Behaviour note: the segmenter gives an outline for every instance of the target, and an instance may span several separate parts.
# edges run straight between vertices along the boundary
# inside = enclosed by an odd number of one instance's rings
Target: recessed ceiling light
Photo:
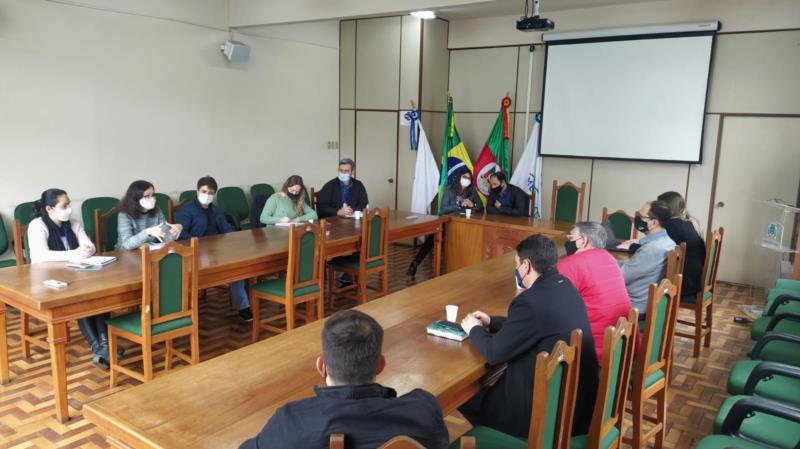
[[[426,10],[422,10],[424,11],[415,11],[410,13],[411,15],[420,19],[432,19],[436,18],[436,15],[434,11]]]

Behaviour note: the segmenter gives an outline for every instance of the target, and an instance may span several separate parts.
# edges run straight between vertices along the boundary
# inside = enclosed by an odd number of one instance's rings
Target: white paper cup
[[[460,308],[456,305],[447,305],[445,306],[446,310],[446,315],[447,321],[453,322],[457,322],[458,308]]]
[[[469,209],[465,209],[465,214],[466,218],[470,218],[471,216],[472,210],[468,208]]]
[[[353,215],[356,220],[357,218],[357,220],[362,218],[362,211],[354,211]]]

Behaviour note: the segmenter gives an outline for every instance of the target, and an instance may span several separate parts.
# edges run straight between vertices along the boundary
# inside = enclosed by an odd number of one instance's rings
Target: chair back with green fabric
[[[30,263],[28,240],[27,234],[28,224],[22,224],[19,220],[15,219],[13,223],[13,243],[16,265],[21,266]]]
[[[638,311],[633,307],[626,318],[620,317],[615,326],[607,327],[604,334],[603,351],[598,387],[598,392],[585,448],[598,449],[614,449],[620,447],[624,433],[622,428],[624,419],[626,399],[633,366],[634,352],[638,330]]]
[[[703,287],[702,291],[703,296],[697,296],[701,298],[703,297],[710,292],[712,301],[715,294],[716,279],[722,246],[724,231],[724,227],[720,227],[712,231],[708,239],[706,251],[706,257],[702,273]]]
[[[317,285],[320,291],[324,291],[324,266],[325,260],[324,251],[323,232],[320,226],[307,223],[300,226],[290,226],[289,231],[289,250],[285,292],[287,300],[294,296],[294,292],[305,287]]]
[[[582,182],[580,187],[570,182],[567,182],[559,186],[557,180],[553,180],[552,195],[550,217],[551,221],[557,221],[571,223],[576,223],[582,221],[582,211],[584,202],[585,186],[585,182]]]
[[[572,331],[569,345],[562,341],[557,341],[550,353],[542,352],[537,355],[532,399],[533,403],[527,448],[556,449],[569,447],[577,390],[582,337],[580,328]]]
[[[249,219],[249,204],[243,190],[238,187],[222,187],[217,192],[217,201],[224,214],[230,215],[237,218],[239,222]]]
[[[113,250],[115,246],[118,232],[117,223],[117,216],[120,206],[120,202],[118,198],[108,197],[96,197],[87,199],[81,204],[81,213],[85,231],[95,244],[98,252]],[[102,229],[98,232],[96,217],[97,217],[96,210],[100,211],[100,217],[107,216],[105,220],[101,225]],[[98,241],[97,235],[101,235],[100,241]],[[114,209],[115,213],[109,214]]]
[[[181,192],[179,196],[179,202],[185,202],[183,201],[193,200],[197,198],[197,191],[195,190],[188,190]]]
[[[19,221],[22,226],[26,226],[33,220],[34,216],[34,202],[26,202],[17,205],[14,210],[14,219]]]
[[[197,326],[199,280],[197,254],[198,238],[191,238],[190,246],[186,246],[174,241],[168,243],[158,250],[151,252],[149,246],[144,244],[141,248],[142,274],[143,283],[141,316],[142,322],[142,335],[146,337],[155,325],[187,317],[192,318],[192,326]]]
[[[251,201],[253,201],[260,195],[264,195],[268,198],[275,193],[274,188],[270,185],[265,183],[260,183],[250,186],[250,193]]]
[[[623,210],[618,210],[609,214],[608,209],[604,207],[602,213],[601,222],[604,223],[608,222],[614,233],[614,237],[619,240],[625,241],[633,238],[636,236],[637,232],[634,226],[634,217],[628,214]]]
[[[386,207],[382,209],[376,209],[366,212],[363,217],[361,245],[361,266],[364,267],[368,264],[375,261],[383,261],[385,265],[387,261],[389,209]]]
[[[118,204],[105,212],[99,208],[94,209],[94,217],[92,221],[94,230],[94,239],[97,251],[98,252],[114,251],[117,242],[118,234],[118,216],[122,205]]]
[[[167,195],[163,193],[155,193],[156,205],[163,214],[168,222],[172,223],[173,221],[172,213],[173,209],[172,199]]]
[[[673,335],[678,306],[678,295],[679,285],[672,284],[668,279],[664,279],[657,285],[652,283],[649,289],[648,302],[644,328],[642,330],[642,349],[638,352],[637,363],[634,372],[634,388],[645,388],[646,380],[649,376],[656,375],[661,371],[665,374],[668,367],[668,361],[672,356]],[[678,284],[682,283],[682,275],[678,275]]]
[[[673,285],[677,285],[677,276],[683,274],[686,251],[686,243],[683,242],[671,250],[667,253],[666,273],[666,277]],[[680,290],[676,293],[680,298]]]
[[[6,229],[3,217],[0,214],[0,255],[6,252],[9,248],[11,243],[11,238],[10,240]],[[12,231],[13,233],[13,228]]]

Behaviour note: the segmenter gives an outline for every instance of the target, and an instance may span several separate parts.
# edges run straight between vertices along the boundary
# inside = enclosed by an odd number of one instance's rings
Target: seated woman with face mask
[[[145,244],[150,244],[178,239],[183,227],[179,224],[168,224],[162,211],[156,207],[155,191],[153,184],[142,180],[132,182],[121,202],[121,210],[118,217],[118,240],[115,248],[125,250],[136,249]]]
[[[71,202],[66,192],[60,189],[48,189],[42,193],[41,198],[34,203],[34,218],[29,224],[27,234],[31,264],[46,262],[63,262],[90,257],[95,254],[95,247],[85,232],[81,222],[71,219]],[[93,352],[93,364],[99,368],[107,370],[109,361],[107,330],[106,321],[110,314],[102,314],[77,320],[80,330]]]
[[[268,199],[260,216],[260,221],[264,224],[268,226],[274,225],[280,223],[301,222],[318,219],[317,213],[305,202],[304,195],[305,189],[302,177],[295,175],[291,175],[283,185],[281,191],[274,194]]]

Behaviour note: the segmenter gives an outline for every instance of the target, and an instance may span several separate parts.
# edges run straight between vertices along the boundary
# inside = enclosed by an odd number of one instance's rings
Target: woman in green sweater
[[[267,226],[275,225],[279,223],[287,223],[302,222],[318,219],[317,213],[305,202],[304,197],[305,189],[302,177],[295,175],[291,175],[283,185],[281,191],[274,194],[268,199],[260,216],[260,221]]]

